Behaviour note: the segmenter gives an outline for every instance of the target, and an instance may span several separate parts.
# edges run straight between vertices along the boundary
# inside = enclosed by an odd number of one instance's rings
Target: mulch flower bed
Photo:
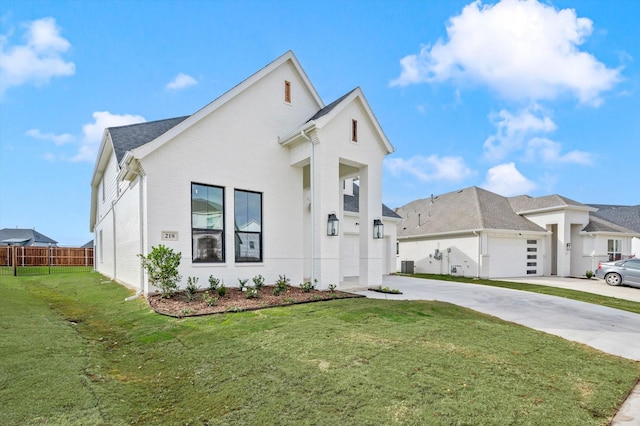
[[[300,287],[289,286],[286,291],[277,296],[273,294],[275,287],[266,285],[259,292],[259,297],[248,299],[247,293],[233,287],[227,288],[227,292],[223,297],[219,297],[214,291],[208,291],[208,296],[217,298],[215,305],[209,306],[203,299],[203,295],[207,296],[207,290],[197,291],[193,301],[188,301],[184,292],[176,292],[171,298],[164,298],[159,294],[148,296],[148,302],[151,308],[160,314],[178,318],[232,312],[237,312],[262,309],[272,307],[339,299],[364,297],[366,296],[338,291],[325,291],[313,289],[305,293]]]

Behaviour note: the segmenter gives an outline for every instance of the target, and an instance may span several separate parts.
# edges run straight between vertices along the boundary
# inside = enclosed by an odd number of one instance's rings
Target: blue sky
[[[53,1],[3,0],[0,9],[0,227],[34,228],[64,245],[80,245],[89,241],[90,181],[103,127],[190,115],[290,49],[294,51],[326,105],[359,85],[396,151],[384,163],[383,201],[393,209],[416,199],[476,185],[507,196],[525,194],[540,196],[556,193],[584,203],[639,204],[640,128],[640,2],[635,0],[526,2],[414,1]]]

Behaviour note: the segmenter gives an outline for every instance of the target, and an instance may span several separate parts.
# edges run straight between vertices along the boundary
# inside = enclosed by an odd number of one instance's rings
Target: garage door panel
[[[491,277],[519,277],[527,275],[527,247],[526,240],[502,238],[494,238],[489,239],[489,248],[491,268]]]

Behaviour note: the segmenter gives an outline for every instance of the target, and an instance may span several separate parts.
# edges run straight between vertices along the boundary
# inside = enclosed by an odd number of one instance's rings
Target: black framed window
[[[235,262],[262,262],[263,258],[262,229],[262,193],[239,190],[235,190],[234,199],[235,225]]]
[[[225,257],[224,242],[224,189],[220,187],[208,185],[192,183],[191,188],[192,244],[192,256],[193,262],[211,263],[218,262],[224,262]]]

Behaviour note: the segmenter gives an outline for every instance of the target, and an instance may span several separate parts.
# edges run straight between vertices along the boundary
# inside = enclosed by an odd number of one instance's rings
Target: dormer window
[[[358,141],[358,137],[357,120],[353,119],[352,120],[351,139],[353,142],[357,142]]]
[[[289,103],[291,103],[291,84],[290,82],[285,80],[284,83],[284,102]]]

